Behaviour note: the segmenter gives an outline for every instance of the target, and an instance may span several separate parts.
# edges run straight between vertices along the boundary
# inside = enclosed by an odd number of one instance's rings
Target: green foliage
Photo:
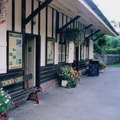
[[[117,47],[118,54],[120,54],[120,47]]]
[[[10,108],[12,104],[11,99],[12,98],[8,95],[9,94],[2,89],[4,88],[1,88],[0,91],[0,115],[1,115]],[[0,116],[0,118],[1,118],[1,117]],[[3,120],[4,120],[4,119],[3,118]]]
[[[113,40],[112,38],[111,44],[111,48],[117,48],[119,44],[119,40],[114,38]]]
[[[112,37],[104,36],[94,42],[94,53],[103,54],[120,54],[120,39],[119,39],[115,37]],[[99,36],[101,35],[97,34],[94,36],[94,39]]]
[[[65,40],[69,43],[70,42],[74,42],[74,43],[77,47],[79,45],[81,40],[82,34],[83,31],[76,28],[77,29],[68,28],[67,29],[63,31],[64,36]]]
[[[108,49],[106,50],[106,54],[120,54],[120,48],[116,49]]]
[[[98,41],[98,45],[102,47],[103,46],[107,45],[107,41],[104,39],[99,39]]]
[[[94,53],[103,54],[105,54],[105,50],[109,48],[110,46],[109,42],[110,44],[110,39],[106,36],[104,36],[94,42]],[[100,34],[95,34],[97,35],[93,36],[93,40],[94,39],[100,36]]]
[[[78,72],[71,67],[69,66],[64,66],[66,67],[61,67],[59,73],[58,74],[61,80],[65,80],[68,81],[67,87],[70,88],[75,88],[77,85],[78,81],[80,81],[80,76],[79,78]]]
[[[114,65],[109,65],[109,67],[120,67],[120,64],[112,64]]]

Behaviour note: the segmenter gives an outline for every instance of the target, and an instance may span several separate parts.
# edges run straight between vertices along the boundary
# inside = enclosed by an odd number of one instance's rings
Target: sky
[[[93,0],[94,2],[102,12],[109,21],[114,20],[118,22],[120,22],[120,0]]]

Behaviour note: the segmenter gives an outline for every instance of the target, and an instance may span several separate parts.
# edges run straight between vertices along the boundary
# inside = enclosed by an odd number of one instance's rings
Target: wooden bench
[[[38,94],[39,88],[35,87],[29,87],[29,80],[33,79],[32,78],[32,74],[28,74],[30,75],[26,75],[22,77],[16,78],[15,78],[8,80],[0,81],[0,87],[5,88],[3,87],[9,86],[9,87],[14,84],[14,85],[16,84],[20,84],[18,83],[24,82],[24,86],[23,89],[13,92],[9,93],[9,90],[8,93],[11,97],[11,99],[13,102],[12,108],[14,107],[19,103],[25,100],[28,100],[26,101],[30,100],[35,101],[38,105],[39,103],[39,99]]]

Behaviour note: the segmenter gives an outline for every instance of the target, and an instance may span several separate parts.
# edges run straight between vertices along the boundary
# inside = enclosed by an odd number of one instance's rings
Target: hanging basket
[[[74,28],[67,28],[67,29],[63,31],[64,37],[66,42],[71,43],[69,42],[73,42],[77,48],[79,45],[80,45],[82,37],[83,30],[81,30],[77,28],[73,29]]]

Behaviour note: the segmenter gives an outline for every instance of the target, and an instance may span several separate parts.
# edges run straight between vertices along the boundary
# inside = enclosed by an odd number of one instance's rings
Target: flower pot
[[[103,73],[105,69],[102,69],[98,71],[101,73]]]
[[[61,86],[66,87],[67,87],[68,81],[64,80],[61,81]]]

